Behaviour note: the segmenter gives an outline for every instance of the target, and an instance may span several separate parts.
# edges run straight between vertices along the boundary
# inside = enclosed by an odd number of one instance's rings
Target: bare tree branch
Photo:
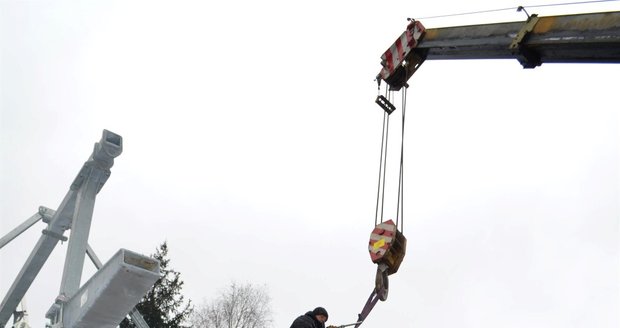
[[[272,314],[270,306],[270,298],[266,290],[266,286],[257,286],[249,283],[242,285],[235,283],[231,283],[231,285],[217,297],[214,301],[204,304],[194,311],[191,321],[194,327],[215,328],[265,328],[270,327],[272,320]]]

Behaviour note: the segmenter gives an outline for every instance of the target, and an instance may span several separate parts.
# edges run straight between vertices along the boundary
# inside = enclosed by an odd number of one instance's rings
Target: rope
[[[384,205],[385,199],[385,185],[386,178],[385,180],[386,173],[387,163],[386,165],[387,159],[388,144],[389,128],[389,114],[386,113],[387,117],[386,121],[385,144],[384,151],[383,164],[382,162],[383,168],[383,177],[381,206],[381,211],[380,222],[383,222]],[[388,101],[392,102],[392,93],[388,91],[386,86],[386,94]]]
[[[404,216],[404,142],[405,120],[406,108],[407,88],[405,87],[402,93],[402,117],[401,140],[400,169],[399,174],[398,197],[397,204],[396,227],[398,227],[399,219],[400,217],[400,231],[403,232]]]
[[[387,149],[389,130],[389,114],[386,112],[384,112],[384,117],[383,121],[381,149],[379,171],[378,185],[377,196],[377,200],[375,214],[375,227],[379,222],[383,222],[383,213],[385,198],[385,179],[386,171]],[[386,85],[386,97],[389,101],[390,95]],[[379,210],[379,206],[381,203],[380,210]],[[381,213],[379,217],[379,215],[379,211]]]
[[[590,0],[592,1],[588,1],[568,2],[561,3],[551,4],[529,5],[528,8],[546,7],[559,6],[571,5],[590,4],[594,3],[611,2],[616,2],[620,0]]]
[[[416,20],[430,19],[437,18],[441,18],[459,16],[470,15],[486,13],[503,11],[512,10],[516,10],[516,8],[514,7],[508,7],[510,8],[493,9],[489,10],[485,10],[468,12],[449,14],[440,15],[432,16],[428,16],[424,17],[416,18]]]
[[[385,194],[387,163],[387,155],[389,131],[389,114],[384,112],[382,128],[382,132],[381,149],[379,171],[376,206],[375,211],[375,227],[379,222],[383,222],[385,198]],[[403,232],[404,218],[404,141],[405,121],[406,107],[407,87],[402,93],[402,116],[401,139],[400,160],[397,203],[397,209],[395,224],[398,229],[400,222],[400,231]],[[393,100],[393,93],[386,88],[386,97],[389,102]]]
[[[379,173],[378,182],[377,197],[375,215],[375,227],[378,223],[378,218],[380,199],[382,181],[383,159],[384,147],[385,141],[386,119],[390,117],[384,111],[383,126],[380,158]]]
[[[441,18],[459,16],[480,14],[487,13],[505,11],[509,10],[513,11],[518,9],[518,7],[509,7],[505,8],[475,11],[441,15],[415,18],[419,20],[426,19]],[[620,0],[593,0],[591,1],[565,2],[564,3],[548,4],[532,5],[524,6],[522,7],[530,8],[549,7],[570,5],[591,4],[595,3],[610,2],[616,2]]]

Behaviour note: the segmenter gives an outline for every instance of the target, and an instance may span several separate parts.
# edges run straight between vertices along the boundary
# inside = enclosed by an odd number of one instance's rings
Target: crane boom
[[[525,68],[536,67],[543,63],[620,63],[620,12],[598,13],[540,17],[531,16],[526,23],[519,22],[427,29],[425,36],[418,46],[419,51],[427,51],[427,59],[503,59],[518,58]],[[527,54],[531,57],[522,60],[520,55]]]
[[[620,12],[603,12],[601,13],[591,13],[540,17],[531,14],[526,21],[424,29],[425,33],[419,40],[417,45],[407,57],[415,56],[424,60],[477,59],[518,59],[524,68],[533,68],[545,63],[620,63]],[[392,88],[397,90],[404,86],[415,70],[409,69],[407,74],[400,73],[398,78],[385,79]],[[416,66],[421,65],[417,60]]]
[[[381,81],[386,81],[386,97],[378,94],[376,102],[384,111],[384,131],[382,137],[382,166],[384,150],[387,146],[387,135],[386,128],[389,122],[389,116],[396,108],[389,100],[392,92],[408,87],[407,81],[426,60],[475,59],[517,59],[524,68],[534,68],[545,63],[620,63],[620,12],[594,13],[540,17],[528,14],[526,21],[450,27],[428,29],[419,21],[411,19],[405,30],[381,56],[382,68],[376,78],[380,88]],[[396,272],[404,257],[406,240],[390,220],[377,225],[373,231],[368,247],[373,261],[379,265],[375,282],[375,287],[359,315],[355,328],[359,328],[379,299],[385,301],[387,294],[387,276]],[[406,96],[406,90],[403,94],[402,120],[404,129]],[[401,177],[403,164],[401,144]],[[392,250],[388,249],[387,243],[393,243]],[[380,175],[386,171],[380,165]],[[401,179],[398,187],[402,188]]]

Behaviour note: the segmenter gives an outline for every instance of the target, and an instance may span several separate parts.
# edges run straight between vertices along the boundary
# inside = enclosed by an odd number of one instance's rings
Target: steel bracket
[[[49,208],[42,206],[40,206],[39,209],[38,213],[42,216],[42,221],[45,223],[49,224],[53,218],[55,211]]]
[[[512,41],[509,47],[510,51],[513,53],[524,68],[534,68],[542,64],[540,57],[536,52],[529,48],[524,45],[524,41],[526,40],[529,33],[531,33],[538,22],[539,18],[536,14],[532,14]]]
[[[68,238],[59,233],[55,232],[51,230],[45,229],[46,230],[42,230],[42,234],[55,238],[64,242],[68,240]]]

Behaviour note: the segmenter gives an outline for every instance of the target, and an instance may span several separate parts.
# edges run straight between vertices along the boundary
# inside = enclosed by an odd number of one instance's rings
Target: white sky
[[[407,26],[405,18],[551,3],[547,1],[325,1],[295,2],[291,1],[163,2],[141,1],[3,1],[0,7],[0,236],[34,214],[40,205],[56,209],[104,128],[124,136],[124,149],[97,200],[89,242],[104,262],[121,247],[149,255],[162,241],[168,240],[173,268],[180,271],[185,282],[184,294],[198,305],[234,281],[266,284],[273,301],[274,327],[288,327],[295,317],[319,305],[328,308],[331,325],[354,322],[373,286],[375,269],[365,249],[373,226],[381,133],[382,111],[374,102],[380,55]],[[516,60],[500,61],[427,61],[410,81],[405,147],[405,234],[408,239],[407,255],[398,273],[390,277],[390,298],[376,307],[362,327],[620,327],[619,252],[619,118],[617,78],[620,65],[547,65],[524,71]],[[45,314],[58,293],[67,244],[58,246],[26,295],[31,325],[43,328]],[[0,295],[2,299],[45,226],[41,222],[0,251]],[[525,14],[510,11],[483,15],[422,20],[427,27],[523,20]],[[594,5],[528,9],[529,13],[552,14],[620,10],[620,1]],[[398,158],[390,157],[386,220],[395,214]],[[393,115],[390,154],[398,153],[398,115]],[[82,280],[94,273],[89,263]]]

